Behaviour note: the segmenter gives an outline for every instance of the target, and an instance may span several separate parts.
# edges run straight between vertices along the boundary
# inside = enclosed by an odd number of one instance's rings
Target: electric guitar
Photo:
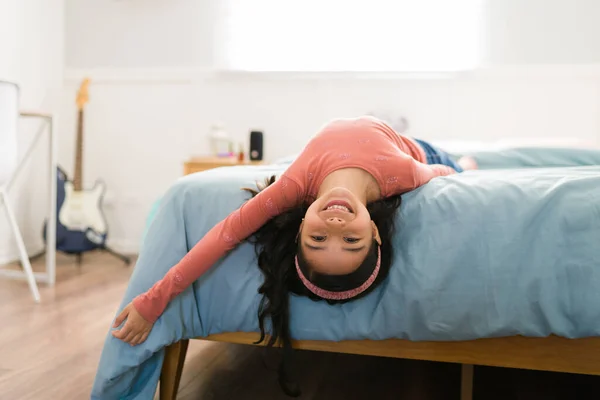
[[[84,106],[89,102],[88,89],[90,80],[86,78],[82,83],[77,94],[76,102],[78,111],[74,178],[71,182],[59,167],[57,175],[57,228],[56,249],[63,252],[73,254],[79,254],[100,248],[105,249],[108,231],[106,220],[102,210],[102,203],[105,192],[105,184],[101,181],[96,181],[94,187],[88,190],[83,188],[82,162],[83,154],[83,128]],[[44,226],[44,240],[46,240],[46,230]]]

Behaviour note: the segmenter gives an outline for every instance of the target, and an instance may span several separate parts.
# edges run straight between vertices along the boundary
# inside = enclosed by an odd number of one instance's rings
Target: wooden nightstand
[[[237,157],[226,158],[224,157],[194,157],[184,163],[184,175],[186,175],[215,168],[227,166],[250,165],[259,165],[263,164],[263,161],[238,161]]]

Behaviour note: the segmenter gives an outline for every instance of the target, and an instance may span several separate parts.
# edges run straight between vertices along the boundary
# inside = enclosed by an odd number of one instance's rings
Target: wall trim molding
[[[557,78],[564,79],[596,79],[600,78],[600,64],[557,64],[553,65],[545,64],[524,64],[522,65],[507,65],[495,67],[485,68],[475,71],[472,76],[478,78],[521,79],[529,80]]]
[[[82,68],[66,68],[64,74],[64,80],[66,84],[78,83],[85,77],[90,77],[93,83],[100,84],[190,84],[206,81],[234,81],[309,80],[313,81],[352,80],[445,80],[462,79],[466,80],[489,79],[578,79],[600,79],[600,64],[550,65],[525,65],[508,65],[493,67],[485,67],[470,71],[446,72],[426,72],[422,73],[368,72],[363,73],[357,72],[263,72],[219,70],[199,67],[172,67],[156,68],[136,67],[126,68],[114,67]]]
[[[180,84],[189,84],[207,74],[206,70],[195,68],[115,68],[108,67],[84,69],[72,68],[66,67],[64,74],[64,79],[65,83],[79,83],[84,77],[89,77],[93,83],[109,84],[138,83],[144,84],[151,83]]]

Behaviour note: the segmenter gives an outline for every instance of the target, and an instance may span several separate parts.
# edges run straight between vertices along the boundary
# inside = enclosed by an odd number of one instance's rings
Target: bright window
[[[334,71],[367,72],[437,72],[466,70],[475,67],[479,63],[482,20],[482,0],[231,0],[219,0],[217,55],[219,68],[229,70],[254,71],[330,72]]]

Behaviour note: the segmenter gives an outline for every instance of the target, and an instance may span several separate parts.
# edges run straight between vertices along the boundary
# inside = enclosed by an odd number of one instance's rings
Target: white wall
[[[0,0],[0,79],[14,81],[19,84],[21,91],[21,107],[28,109],[39,109],[59,113],[63,84],[64,50],[63,38],[64,24],[64,0]],[[42,229],[47,209],[44,202],[48,190],[47,179],[47,141],[43,139],[35,150],[32,161],[28,162],[11,191],[10,195],[30,255],[43,250]],[[0,213],[0,265],[17,258],[17,248],[7,222],[4,209]],[[36,134],[39,123],[21,120],[19,140],[21,154]]]
[[[492,63],[517,64],[565,64],[600,63],[600,27],[597,22],[600,15],[600,2],[596,0],[487,0],[489,31],[488,61]]]
[[[331,118],[379,110],[386,110],[405,115],[410,121],[410,134],[429,139],[463,139],[490,140],[507,137],[555,137],[573,136],[599,143],[600,120],[600,25],[593,23],[600,18],[600,8],[594,0],[488,0],[485,62],[489,68],[481,72],[441,79],[307,79],[215,75],[209,72],[213,44],[211,31],[213,0],[131,1],[67,0],[66,27],[67,88],[62,107],[60,158],[67,171],[72,172],[75,129],[74,93],[84,73],[91,72],[91,100],[86,110],[86,145],[84,177],[88,186],[97,178],[105,179],[110,191],[105,208],[110,227],[110,245],[123,250],[136,251],[150,204],[182,173],[182,164],[189,156],[207,152],[206,132],[213,121],[223,121],[230,132],[246,143],[249,129],[263,129],[266,135],[266,157],[270,160],[296,152],[321,124]]]
[[[210,0],[125,0],[121,1],[107,0],[66,0],[66,14],[66,62],[69,67],[111,67],[115,68],[130,67],[172,67],[193,66],[210,63],[210,52],[205,51],[210,41],[212,20],[206,11],[210,9]]]

